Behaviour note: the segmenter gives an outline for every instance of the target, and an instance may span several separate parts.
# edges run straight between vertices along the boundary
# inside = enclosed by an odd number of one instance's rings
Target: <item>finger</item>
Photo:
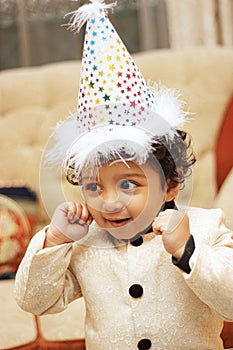
[[[70,223],[74,223],[76,220],[80,218],[82,210],[81,205],[74,202],[69,202],[68,205],[68,211],[67,216],[68,220]]]
[[[155,233],[159,235],[163,234],[165,231],[165,225],[163,223],[159,222],[157,223],[152,225],[153,231]]]
[[[86,204],[85,206],[83,203],[82,208],[82,209],[79,222],[82,226],[82,224],[87,224],[88,221],[90,217],[89,209],[88,211]]]
[[[170,233],[174,231],[179,225],[184,215],[182,212],[176,210],[170,209],[160,213],[156,218],[153,223],[158,225],[160,222],[160,226],[162,223],[164,227],[164,231],[166,231],[166,233]]]
[[[92,223],[93,219],[91,215],[90,214],[86,223],[88,225],[90,225]]]

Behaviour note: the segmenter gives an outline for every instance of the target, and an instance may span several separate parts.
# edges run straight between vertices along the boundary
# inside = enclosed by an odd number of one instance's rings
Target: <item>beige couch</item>
[[[37,211],[37,228],[49,222],[49,216],[47,212],[51,213],[62,197],[56,192],[60,182],[60,174],[48,174],[46,182],[43,176],[39,178],[41,157],[49,136],[56,122],[67,117],[69,113],[75,110],[79,82],[80,62],[71,61],[52,64],[39,67],[16,69],[0,72],[0,134],[1,144],[0,161],[1,165],[0,180],[1,185],[9,186],[13,183],[19,182],[32,188],[38,195],[39,203]],[[185,128],[191,133],[198,161],[193,174],[179,200],[193,205],[205,207],[221,207],[225,211],[227,224],[233,229],[233,219],[232,212],[233,202],[231,192],[233,184],[233,173],[231,169],[221,185],[217,184],[217,173],[220,169],[216,167],[216,150],[218,143],[218,138],[232,94],[233,51],[229,48],[195,48],[186,50],[161,50],[137,54],[134,57],[145,78],[159,81],[168,86],[180,89],[186,101],[190,111],[195,113]],[[0,300],[1,310],[6,310],[6,315],[1,312],[0,325],[0,350],[35,340],[37,329],[32,316],[18,309],[15,304],[12,292],[13,286],[13,281],[0,281]],[[79,300],[71,305],[66,312],[59,315],[39,317],[40,330],[46,339],[55,340],[79,338],[84,336],[83,330],[84,310],[83,301]],[[53,195],[47,200],[45,209],[41,197],[40,179],[44,191],[47,187]],[[69,185],[62,184],[62,192],[65,199],[72,199],[75,194]],[[53,348],[41,344],[40,349]],[[57,344],[56,349],[60,348]]]

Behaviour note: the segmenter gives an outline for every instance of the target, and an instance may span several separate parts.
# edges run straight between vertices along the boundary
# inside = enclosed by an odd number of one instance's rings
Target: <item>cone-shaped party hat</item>
[[[162,88],[155,84],[149,87],[128,51],[107,16],[107,9],[112,9],[117,3],[106,4],[101,0],[92,0],[89,4],[83,6],[70,14],[71,18],[68,24],[71,31],[79,31],[82,25],[86,22],[86,28],[78,99],[77,112],[62,123],[58,125],[53,136],[55,143],[54,147],[49,151],[48,158],[50,162],[64,161],[67,173],[72,173],[71,178],[78,179],[82,169],[87,164],[98,165],[115,157],[122,157],[126,155],[139,164],[144,163],[148,157],[155,137],[166,136],[170,138],[174,137],[177,128],[182,126],[187,114],[183,109],[184,104],[179,98],[179,94],[173,89]]]

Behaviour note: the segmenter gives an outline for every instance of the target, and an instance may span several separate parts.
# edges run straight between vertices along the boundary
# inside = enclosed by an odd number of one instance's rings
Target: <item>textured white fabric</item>
[[[88,350],[136,350],[138,342],[143,338],[149,338],[152,343],[151,349],[162,350],[218,350],[223,349],[220,333],[222,328],[222,319],[233,320],[233,241],[232,232],[225,227],[222,211],[218,209],[208,210],[190,207],[188,214],[190,218],[191,232],[195,240],[196,248],[190,260],[191,274],[186,274],[172,264],[171,257],[165,250],[160,236],[150,233],[143,236],[143,244],[137,247],[129,243],[121,244],[99,229],[96,234],[92,229],[83,245],[78,242],[42,249],[45,235],[44,230],[35,235],[19,268],[16,278],[16,300],[23,309],[36,314],[56,313],[65,309],[70,301],[83,295],[86,303],[86,344]],[[143,288],[143,295],[139,298],[130,297],[129,289],[132,284],[140,284]]]

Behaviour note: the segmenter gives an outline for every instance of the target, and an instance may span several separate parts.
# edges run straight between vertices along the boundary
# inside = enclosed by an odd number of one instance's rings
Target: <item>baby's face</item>
[[[117,160],[99,167],[97,176],[90,176],[90,173],[87,169],[82,175],[82,191],[88,208],[90,213],[99,226],[109,231],[111,235],[118,239],[129,239],[135,236],[138,232],[142,231],[149,226],[157,214],[164,201],[165,193],[161,186],[161,175],[149,166],[145,164],[140,166],[130,161],[124,162]]]

